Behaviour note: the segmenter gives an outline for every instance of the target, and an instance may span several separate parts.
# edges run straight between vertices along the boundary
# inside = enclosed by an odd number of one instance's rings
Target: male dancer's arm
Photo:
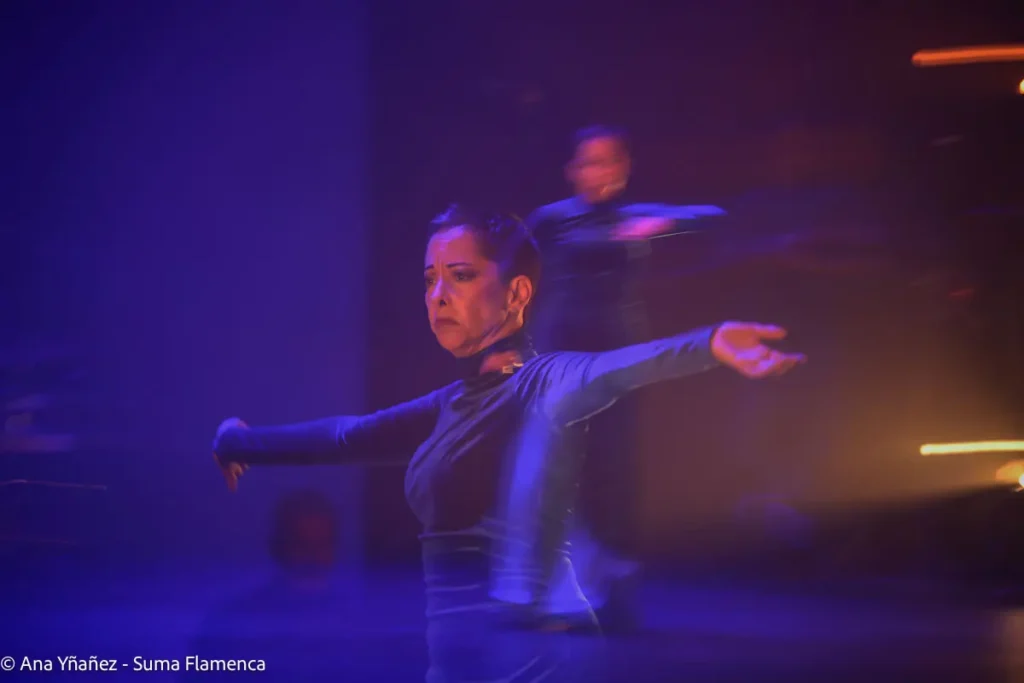
[[[725,211],[719,207],[711,205],[673,205],[649,203],[627,205],[620,210],[623,220],[612,234],[616,239],[650,239],[655,237],[704,231],[715,225],[708,218],[726,215]]]

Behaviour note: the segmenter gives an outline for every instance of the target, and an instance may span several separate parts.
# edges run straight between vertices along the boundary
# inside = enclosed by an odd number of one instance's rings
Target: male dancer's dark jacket
[[[614,238],[616,228],[631,218],[660,217],[673,221],[672,233],[692,231],[704,226],[706,222],[693,219],[711,213],[708,207],[681,207],[658,204],[632,204],[617,198],[598,204],[590,204],[577,196],[538,208],[526,219],[542,254],[542,279],[529,323],[534,343],[541,352],[562,350],[601,351],[643,341],[649,337],[649,325],[640,289],[640,273],[651,248],[648,240],[625,240]]]

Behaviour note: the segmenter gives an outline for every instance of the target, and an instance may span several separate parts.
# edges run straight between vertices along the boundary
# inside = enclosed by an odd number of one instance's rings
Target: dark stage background
[[[210,443],[218,422],[235,414],[254,422],[289,421],[364,409],[368,268],[367,17],[364,4],[352,2],[251,3],[242,1],[145,3],[141,2],[5,2],[2,11],[4,165],[2,267],[4,286],[2,336],[5,399],[42,394],[53,404],[35,416],[39,431],[78,432],[82,438],[73,453],[6,453],[0,461],[5,477],[105,485],[106,491],[5,487],[4,535],[52,542],[14,545],[18,566],[34,553],[96,548],[103,564],[245,561],[265,558],[268,521],[276,496],[299,486],[327,493],[349,525],[347,554],[358,554],[358,469],[273,470],[231,498],[211,460]]]

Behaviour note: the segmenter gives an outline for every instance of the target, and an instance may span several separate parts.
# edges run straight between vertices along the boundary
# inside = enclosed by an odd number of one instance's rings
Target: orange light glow
[[[1024,79],[1022,79],[1019,84],[1018,87],[1018,93],[1022,95],[1024,95]]]
[[[1024,45],[1018,44],[1005,44],[1003,45],[986,45],[924,50],[920,50],[913,55],[912,62],[916,67],[932,67],[978,63],[1007,62],[1024,61]]]
[[[996,471],[995,478],[997,482],[1012,484],[1018,484],[1024,477],[1024,460],[1016,460],[1005,464]]]
[[[1024,440],[1002,440],[998,441],[963,442],[936,444],[925,444],[920,447],[920,455],[925,456],[961,454],[1002,453],[1024,452]]]

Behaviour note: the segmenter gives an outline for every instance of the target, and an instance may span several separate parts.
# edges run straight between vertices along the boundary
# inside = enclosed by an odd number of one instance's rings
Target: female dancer
[[[429,323],[440,345],[456,357],[462,379],[424,396],[368,415],[337,417],[277,427],[249,427],[234,417],[218,428],[213,451],[232,491],[248,465],[341,463],[411,454],[405,481],[406,498],[422,524],[422,558],[427,594],[429,681],[533,680],[546,673],[561,681],[594,676],[572,651],[582,639],[551,632],[532,632],[509,627],[508,614],[518,611],[490,597],[491,550],[506,536],[498,517],[506,462],[520,444],[522,425],[543,419],[553,433],[568,432],[636,387],[701,372],[722,364],[752,379],[780,375],[804,359],[770,348],[764,342],[784,338],[785,331],[771,326],[734,322],[602,353],[534,353],[522,329],[540,276],[538,248],[521,222],[501,217],[481,220],[454,206],[433,221],[424,264],[425,301]]]

